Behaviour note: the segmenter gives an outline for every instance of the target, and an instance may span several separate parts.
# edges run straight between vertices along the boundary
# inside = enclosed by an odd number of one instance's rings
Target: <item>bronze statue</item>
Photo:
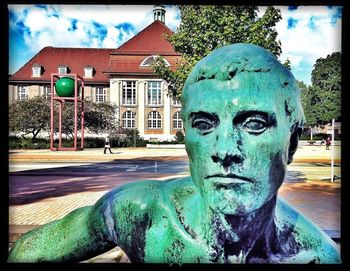
[[[106,252],[116,246],[120,246],[132,262],[169,263],[341,263],[340,255],[334,242],[320,229],[286,203],[278,199],[277,192],[285,177],[287,164],[291,163],[302,131],[304,116],[300,101],[300,94],[293,75],[275,57],[259,46],[248,44],[233,44],[215,50],[196,65],[185,83],[182,98],[182,116],[186,133],[185,144],[189,159],[191,176],[163,181],[140,181],[121,186],[107,193],[94,205],[75,210],[62,219],[50,223],[23,235],[14,245],[10,252],[8,262],[78,262]]]

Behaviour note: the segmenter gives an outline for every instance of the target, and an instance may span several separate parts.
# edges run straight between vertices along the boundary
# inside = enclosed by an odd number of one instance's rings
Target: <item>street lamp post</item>
[[[332,141],[331,145],[332,143],[331,152],[331,181],[333,184],[334,180],[334,124],[335,120],[333,118],[332,121],[332,129],[331,134],[332,136],[331,143]]]

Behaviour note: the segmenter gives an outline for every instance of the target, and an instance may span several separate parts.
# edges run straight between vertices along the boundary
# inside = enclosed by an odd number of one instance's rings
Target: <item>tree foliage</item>
[[[299,85],[301,89],[301,97],[306,118],[306,122],[309,126],[324,125],[331,122],[333,118],[339,121],[341,117],[341,54],[337,52],[329,55],[325,58],[320,58],[316,60],[311,76],[312,85],[307,87]]]
[[[9,108],[9,132],[21,133],[22,137],[32,134],[32,141],[34,142],[41,131],[49,131],[50,127],[51,110],[50,101],[42,97],[36,97],[32,99],[15,101],[10,103]],[[108,103],[96,103],[89,101],[85,101],[84,116],[84,125],[90,132],[97,133],[110,133],[116,129],[118,123],[115,114],[116,107]],[[62,119],[62,133],[67,135],[71,139],[74,133],[74,102],[65,102],[63,106]],[[55,102],[54,113],[54,132],[58,133],[58,102]],[[81,111],[79,108],[78,121],[78,130],[81,126]]]
[[[181,22],[178,28],[173,35],[167,37],[174,49],[182,55],[182,59],[178,62],[176,71],[172,70],[168,67],[159,59],[155,62],[154,67],[155,73],[168,82],[168,91],[171,96],[180,97],[183,85],[189,73],[197,62],[215,49],[229,44],[238,43],[252,43],[261,46],[265,48],[278,57],[281,53],[281,43],[277,39],[276,23],[281,20],[281,15],[279,10],[269,6],[262,17],[258,17],[258,7],[254,6],[190,5],[180,5]]]
[[[42,97],[37,97],[27,100],[20,100],[10,103],[9,108],[9,132],[18,132],[22,133],[22,137],[31,134],[32,136],[32,141],[34,141],[39,133],[44,130],[48,128],[50,124],[50,102]]]
[[[302,107],[303,107],[306,120],[306,126],[310,126],[310,127],[318,125],[317,124],[317,112],[315,109],[316,100],[314,98],[313,91],[312,87],[307,85],[302,81],[297,81],[299,89],[300,89],[301,93],[301,99]]]
[[[87,100],[86,99],[84,107],[84,127],[88,129],[91,133],[110,133],[116,128],[118,123],[115,114],[116,107],[108,103],[97,103]],[[62,132],[68,136],[68,137],[72,138],[74,134],[74,103],[70,102],[66,102],[63,107],[62,120]],[[55,103],[55,132],[58,132],[58,103]],[[79,105],[78,116],[78,129],[81,129],[81,104],[77,104]]]
[[[288,57],[283,64],[285,67],[291,71],[292,67],[291,69],[291,63]]]

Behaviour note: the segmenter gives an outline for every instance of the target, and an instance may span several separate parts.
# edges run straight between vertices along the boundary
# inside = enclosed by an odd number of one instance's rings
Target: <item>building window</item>
[[[99,102],[105,102],[106,100],[106,89],[105,89],[102,87],[97,87],[96,90],[96,100],[97,104]]]
[[[50,99],[51,97],[51,86],[44,86],[43,91],[43,97],[46,99]]]
[[[127,111],[123,113],[122,118],[123,128],[135,128],[135,115],[137,115],[133,112],[131,111]]]
[[[41,75],[41,66],[39,65],[35,66],[33,66],[32,69],[32,76],[35,77],[40,77]]]
[[[162,104],[161,95],[162,97],[161,88],[161,82],[157,81],[152,81],[148,82],[148,105],[160,105]]]
[[[28,98],[28,91],[27,87],[23,86],[18,86],[18,100],[27,100]]]
[[[157,55],[153,55],[151,56],[150,56],[146,58],[141,62],[140,67],[149,67],[154,63],[157,58],[159,58],[159,56]],[[169,62],[164,58],[163,59],[163,60],[166,66],[170,66]]]
[[[93,76],[93,67],[91,66],[88,66],[84,67],[84,77],[87,78],[92,78]]]
[[[122,86],[122,104],[125,105],[136,105],[136,81],[123,81]]]
[[[156,111],[153,111],[148,114],[148,128],[153,129],[160,129],[161,127],[161,117],[160,113]]]
[[[181,106],[180,100],[179,99],[173,98],[173,105],[176,106]]]
[[[60,65],[58,68],[58,73],[61,74],[67,74],[67,66],[63,65]]]
[[[176,129],[181,129],[183,128],[183,124],[180,114],[180,112],[176,112],[173,116],[173,128]]]

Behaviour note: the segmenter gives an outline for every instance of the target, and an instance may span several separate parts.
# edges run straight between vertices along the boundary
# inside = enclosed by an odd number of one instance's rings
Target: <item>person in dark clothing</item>
[[[326,150],[329,150],[329,148],[331,144],[331,139],[328,137],[326,140]]]
[[[110,143],[109,137],[106,137],[105,140],[104,150],[104,154],[106,154],[106,150],[108,149],[111,155],[112,153]]]

